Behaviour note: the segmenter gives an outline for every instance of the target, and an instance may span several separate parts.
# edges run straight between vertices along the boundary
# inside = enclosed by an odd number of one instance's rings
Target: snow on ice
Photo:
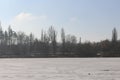
[[[14,58],[10,59],[8,58],[6,59],[0,59],[0,80],[120,80],[120,58]]]

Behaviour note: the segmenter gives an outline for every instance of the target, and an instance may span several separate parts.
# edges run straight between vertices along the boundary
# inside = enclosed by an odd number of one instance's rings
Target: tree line
[[[110,40],[106,39],[99,42],[89,42],[91,41],[85,42],[81,42],[81,37],[78,42],[76,36],[70,34],[66,34],[63,28],[61,30],[61,42],[58,42],[57,39],[57,34],[58,34],[56,30],[55,30],[53,26],[50,27],[47,31],[41,30],[41,37],[40,39],[33,37],[35,36],[31,33],[28,35],[27,35],[23,32],[22,31],[18,32],[14,31],[9,25],[8,30],[3,31],[2,28],[1,24],[0,27],[0,57],[120,57],[120,40],[117,39],[117,33],[116,28],[113,29],[112,34],[112,39]]]

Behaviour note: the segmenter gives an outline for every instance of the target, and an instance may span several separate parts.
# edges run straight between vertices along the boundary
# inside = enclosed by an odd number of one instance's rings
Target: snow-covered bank
[[[0,80],[120,80],[120,58],[31,58],[15,58],[11,59],[7,58],[8,59],[0,59]]]

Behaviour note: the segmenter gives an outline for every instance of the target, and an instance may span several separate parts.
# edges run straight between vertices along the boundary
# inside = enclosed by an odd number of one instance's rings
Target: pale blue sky
[[[27,33],[33,32],[34,33],[36,37],[40,37],[40,33],[41,29],[47,30],[52,24],[54,27],[58,32],[60,35],[60,29],[63,27],[68,34],[73,34],[77,36],[78,37],[82,37],[83,42],[84,41],[86,40],[95,41],[99,41],[107,38],[110,39],[111,39],[111,33],[113,28],[116,27],[116,28],[119,34],[120,33],[120,0],[0,0],[0,19],[2,23],[3,29],[7,29],[8,25],[11,25],[14,30],[17,31],[23,31]],[[120,35],[118,35],[118,36],[119,37]]]

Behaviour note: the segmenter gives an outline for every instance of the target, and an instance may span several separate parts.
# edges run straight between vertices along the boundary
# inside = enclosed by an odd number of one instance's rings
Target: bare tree
[[[112,32],[112,42],[117,42],[117,32],[115,27]]]
[[[13,32],[11,26],[9,24],[8,31],[8,40],[9,44],[8,42],[9,46],[11,46],[12,42],[12,38]]]
[[[44,42],[44,32],[45,31],[41,30],[41,42]]]
[[[66,34],[66,42],[74,44],[78,43],[77,42],[76,36],[68,34],[67,36]]]
[[[56,39],[57,35],[57,33],[53,27],[51,26],[48,31],[48,33],[52,46],[52,51],[54,55],[55,55],[57,47]]]
[[[4,45],[6,45],[7,47],[8,43],[8,34],[6,30],[4,33]]]
[[[1,24],[0,22],[0,45],[2,45],[4,38],[4,36]]]
[[[65,33],[63,27],[61,30],[61,34],[62,46],[62,52],[64,55],[65,51]]]
[[[30,46],[30,54],[32,52],[33,48],[34,39],[34,35],[31,33],[30,32],[29,38],[30,42],[29,40],[30,44],[29,43]]]
[[[77,40],[75,36],[73,35],[68,34],[70,35],[66,35],[66,50],[70,55],[74,55],[73,54],[75,51]]]
[[[19,45],[23,45],[25,42],[25,33],[23,32],[18,32],[17,35],[17,42]]]

